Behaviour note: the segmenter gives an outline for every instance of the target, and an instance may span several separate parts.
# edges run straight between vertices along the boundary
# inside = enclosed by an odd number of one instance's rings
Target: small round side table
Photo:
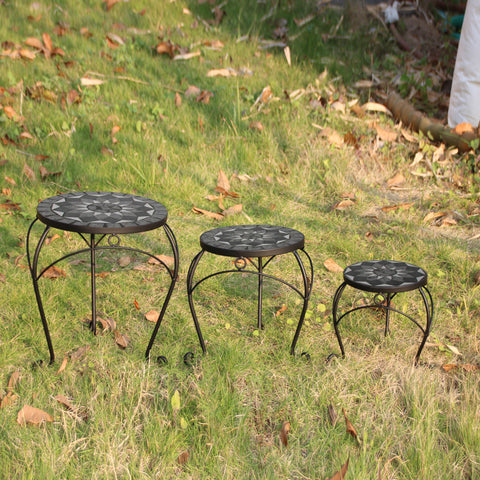
[[[397,312],[410,320],[422,331],[423,336],[415,358],[416,365],[431,330],[434,309],[432,297],[426,285],[428,277],[426,271],[419,267],[406,262],[385,260],[372,260],[359,262],[346,267],[343,273],[344,282],[338,288],[334,296],[332,312],[335,332],[343,357],[345,353],[339,330],[339,323],[347,315],[355,311],[366,308],[381,309],[385,312],[385,337],[388,333],[390,326],[390,312]],[[424,327],[415,319],[409,315],[392,307],[390,302],[398,293],[406,292],[418,290],[422,298],[425,309],[426,318]],[[360,290],[375,293],[373,303],[356,307],[338,316],[337,309],[343,293],[347,286]]]
[[[91,304],[92,314],[91,329],[96,334],[96,283],[95,279],[96,255],[97,250],[126,250],[143,254],[155,259],[165,267],[170,277],[170,286],[150,339],[145,355],[148,358],[174,288],[178,276],[179,262],[179,252],[175,237],[167,222],[167,209],[161,204],[148,198],[124,193],[108,192],[80,192],[57,195],[43,200],[37,205],[37,217],[31,224],[28,231],[26,244],[28,261],[32,278],[35,295],[50,355],[50,363],[54,362],[55,356],[39,288],[38,281],[50,267],[65,259],[78,254],[90,252],[91,286]],[[175,258],[173,271],[163,262],[153,254],[139,249],[121,245],[120,235],[149,231],[163,227]],[[38,272],[38,264],[40,253],[51,228],[78,233],[85,243],[87,247],[63,256]],[[37,221],[43,222],[45,227],[36,247],[32,258],[30,251],[32,228]]]
[[[248,273],[258,276],[258,305],[257,328],[262,330],[262,291],[264,278],[269,278],[277,281],[289,287],[303,299],[303,306],[289,353],[294,354],[297,341],[304,321],[313,282],[313,263],[304,248],[305,239],[303,234],[296,230],[284,227],[267,225],[238,225],[229,227],[221,227],[203,233],[200,237],[201,250],[191,262],[187,277],[187,289],[190,308],[198,337],[203,353],[206,353],[206,347],[197,317],[193,300],[193,292],[204,281],[214,276],[229,273]],[[297,262],[302,276],[303,284],[302,290],[280,278],[264,273],[264,270],[275,257],[292,252]],[[194,276],[197,267],[205,251],[217,255],[236,258],[234,263],[235,269],[218,271],[203,278],[194,283]],[[309,266],[308,274],[300,255],[299,250],[307,258]]]

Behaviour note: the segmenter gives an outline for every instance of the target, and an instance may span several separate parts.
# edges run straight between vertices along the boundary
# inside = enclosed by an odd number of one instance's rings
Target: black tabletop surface
[[[427,273],[421,268],[412,264],[398,261],[381,260],[359,262],[351,265],[345,268],[343,275],[346,283],[358,289],[371,292],[384,293],[389,293],[402,292],[417,289],[427,284]]]
[[[106,234],[116,234],[142,232],[157,228],[165,224],[168,216],[166,207],[156,201],[140,196],[122,193],[108,192],[78,192],[63,194],[48,198],[40,202],[37,208],[37,217],[45,224],[59,229],[81,233]]]
[[[203,249],[209,252],[225,256],[239,257],[243,256],[248,257],[263,257],[277,255],[287,253],[304,247],[304,235],[298,231],[293,229],[284,227],[267,225],[236,225],[238,226],[221,227],[203,233],[200,238],[200,244]]]

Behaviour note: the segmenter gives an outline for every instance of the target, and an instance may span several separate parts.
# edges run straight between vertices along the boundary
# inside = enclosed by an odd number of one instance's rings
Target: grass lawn
[[[480,213],[475,152],[461,155],[418,134],[392,117],[383,106],[388,91],[396,90],[424,107],[436,102],[429,115],[441,113],[443,75],[452,75],[447,66],[401,52],[387,29],[372,15],[359,26],[340,10],[315,2],[160,0],[35,2],[0,0],[0,238],[0,479],[340,479],[342,466],[347,479],[479,479],[480,471],[479,271]],[[57,278],[41,278],[40,285],[57,360],[51,367],[25,255],[26,235],[39,201],[59,193],[96,190],[135,193],[164,203],[180,249],[180,276],[148,362],[143,356],[153,328],[145,314],[159,309],[168,288],[168,273],[137,255],[98,253],[97,310],[103,322],[96,337],[88,330],[90,270],[85,256],[60,263]],[[302,304],[296,293],[265,279],[263,331],[256,330],[256,279],[240,275],[216,276],[195,290],[196,307],[209,352],[203,357],[188,305],[185,283],[189,264],[199,249],[199,235],[210,228],[244,223],[282,225],[302,231],[315,268],[312,295],[295,357],[288,352]],[[341,322],[346,357],[342,360],[332,324],[332,301],[346,265],[371,259],[391,259],[411,262],[426,269],[435,306],[433,330],[417,367],[412,364],[422,333],[411,322],[393,314],[390,336],[383,337],[384,321],[380,313],[362,310]],[[84,244],[75,233],[51,231],[40,262],[44,265]],[[162,229],[121,239],[147,251],[172,256]],[[292,256],[274,259],[271,272],[298,285],[298,270]],[[231,259],[205,255],[197,274],[231,267]],[[421,299],[414,294],[400,294],[394,306],[418,316]],[[371,296],[350,290],[344,294],[344,308],[369,300]],[[40,410],[46,421],[21,422],[29,406]],[[440,45],[443,61],[453,54],[447,40]],[[37,223],[32,231],[35,243],[43,230]],[[195,353],[192,364],[182,362],[187,351]],[[238,195],[223,195],[217,185]]]

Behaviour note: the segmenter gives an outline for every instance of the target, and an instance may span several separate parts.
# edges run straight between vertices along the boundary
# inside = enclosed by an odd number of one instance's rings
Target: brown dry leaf
[[[464,370],[468,372],[479,371],[480,371],[480,366],[471,364],[446,364],[442,366],[442,368],[445,372],[449,372],[453,370],[459,369],[459,368]]]
[[[174,266],[175,261],[174,257],[162,254],[158,255],[155,255],[155,258],[151,257],[148,260],[147,264],[158,265],[162,263],[166,265],[166,266],[170,268]]]
[[[24,405],[17,415],[17,423],[24,426],[24,425],[29,424],[38,425],[47,422],[53,422],[53,417],[49,414],[37,408],[28,405]]]
[[[211,98],[214,96],[212,92],[205,90],[203,90],[196,98],[197,103],[201,103],[208,104]]]
[[[162,54],[168,54],[172,59],[174,56],[174,52],[179,48],[173,44],[170,40],[166,41],[163,41],[158,44],[157,43],[156,49],[157,53],[161,55]]]
[[[365,112],[362,108],[362,107],[357,104],[355,104],[350,107],[350,109],[351,111],[360,118],[362,118],[365,116]]]
[[[116,329],[116,323],[114,319],[110,317],[106,317],[105,319],[101,317],[97,317],[97,321],[101,324],[104,331],[115,331]]]
[[[231,68],[224,68],[220,69],[213,69],[208,71],[207,73],[207,77],[225,77],[223,78],[233,77],[237,76],[237,72],[233,69]]]
[[[3,397],[0,403],[0,409],[6,408],[7,406],[11,405],[18,399],[18,395],[16,395],[11,392],[10,392],[5,396]]]
[[[55,398],[56,401],[63,405],[69,410],[75,411],[75,408],[71,402],[66,396],[62,395],[56,395]]]
[[[6,182],[10,184],[11,185],[15,186],[16,185],[16,181],[10,177],[6,176],[4,178]]]
[[[53,44],[50,35],[47,33],[43,33],[42,37],[44,45],[46,50],[45,55],[46,56],[52,52],[53,48]]]
[[[414,202],[407,202],[395,205],[385,206],[380,209],[384,212],[397,211],[395,210],[403,209],[403,210],[411,208],[414,204]]]
[[[402,184],[405,182],[405,178],[402,173],[398,172],[400,173],[396,173],[394,176],[387,180],[387,186],[390,188],[401,185]]]
[[[276,311],[275,316],[278,317],[284,312],[287,310],[287,306],[286,304],[282,304],[282,306]]]
[[[208,47],[210,47],[213,49],[220,49],[224,48],[224,43],[219,40],[206,40],[203,44]]]
[[[201,214],[213,219],[221,221],[224,218],[222,214],[211,212],[197,207],[193,207],[192,210],[194,213]]]
[[[336,203],[332,208],[335,210],[345,210],[355,205],[355,202],[350,199],[345,199]]]
[[[344,415],[346,427],[346,432],[348,433],[360,443],[360,439],[356,430],[353,425],[347,417],[346,412],[344,408],[342,408],[342,411]]]
[[[21,120],[22,118],[13,108],[13,107],[7,105],[3,107],[3,109],[5,113],[8,118],[13,120],[17,122]]]
[[[201,52],[199,51],[194,51],[196,52],[191,52],[180,54],[178,54],[174,55],[173,59],[174,61],[181,60],[188,60],[197,57],[201,55]]]
[[[128,256],[121,256],[117,261],[118,265],[121,267],[125,267],[129,265],[132,261],[132,257]]]
[[[467,136],[471,135],[476,136],[476,133],[474,128],[471,124],[467,122],[463,122],[463,123],[458,124],[453,130],[454,133],[461,136]]]
[[[425,223],[429,223],[433,221],[437,221],[437,220],[448,216],[448,213],[446,212],[430,212],[424,217],[423,222]]]
[[[329,271],[335,273],[343,273],[343,271],[344,269],[337,264],[332,258],[328,258],[324,263],[325,268]]]
[[[47,170],[47,168],[42,165],[40,165],[39,170],[42,180],[50,176],[54,176],[53,177],[61,175],[61,172],[51,172]]]
[[[290,422],[286,421],[287,422],[284,422],[279,433],[281,442],[285,447],[288,447],[288,436],[291,426]]]
[[[115,330],[114,333],[115,337],[115,341],[118,346],[123,349],[127,348],[129,342],[128,338],[117,330]]]
[[[111,46],[112,43],[114,48],[116,48],[118,46],[123,45],[125,44],[124,40],[118,35],[114,33],[110,32],[106,35],[107,41],[109,41],[109,46],[113,47]]]
[[[195,97],[197,98],[200,94],[201,93],[201,89],[195,86],[191,85],[187,88],[187,89],[184,94],[186,98]]]
[[[106,82],[103,80],[95,78],[82,77],[80,80],[82,86],[94,86],[101,85]]]
[[[102,154],[106,156],[112,156],[113,158],[113,150],[105,146],[102,146],[101,151]]]
[[[45,245],[49,245],[50,244],[54,241],[62,237],[58,234],[56,232],[53,236],[49,237],[45,240]]]
[[[175,98],[174,103],[177,108],[179,108],[180,107],[182,103],[182,99],[180,94],[177,91],[175,94]]]
[[[36,176],[32,168],[26,163],[25,162],[23,169],[23,173],[30,181],[34,181],[36,180]]]
[[[189,452],[186,450],[185,450],[178,456],[177,460],[178,464],[183,465],[188,462],[189,456]]]
[[[361,106],[365,111],[376,112],[384,113],[390,116],[392,116],[392,114],[389,109],[382,104],[381,104],[374,102],[368,102]]]
[[[264,129],[264,128],[263,124],[259,121],[252,121],[249,126],[250,129],[260,131],[258,132],[262,132]]]
[[[67,101],[68,105],[77,104],[81,102],[81,98],[80,95],[77,90],[72,89],[72,90],[69,91],[67,95]]]
[[[65,271],[55,266],[52,266],[46,270],[42,275],[46,278],[55,279],[57,278],[66,277],[67,275]]]
[[[340,146],[344,144],[344,137],[339,133],[335,130],[329,127],[327,127],[322,130],[321,135],[321,136],[326,137],[329,143],[333,145]]]
[[[344,480],[348,469],[349,461],[349,457],[346,462],[341,468],[338,472],[337,472],[329,479],[327,480]]]
[[[86,38],[91,38],[93,35],[88,29],[87,27],[84,27],[80,28],[80,34]]]
[[[225,191],[229,191],[231,187],[228,178],[224,172],[220,168],[217,183],[217,187],[219,187]]]
[[[145,314],[145,319],[150,322],[156,323],[159,317],[159,312],[155,310],[151,310]]]
[[[10,393],[14,390],[17,384],[20,377],[20,372],[18,371],[14,371],[10,377],[7,388],[7,392]]]
[[[268,103],[268,101],[272,98],[273,94],[271,87],[267,85],[262,91],[260,95],[257,98],[254,104],[255,105],[259,103],[264,104]]]
[[[138,302],[135,298],[134,303],[134,305],[137,310],[140,310],[140,307]]]
[[[42,51],[44,50],[44,46],[42,42],[38,39],[34,37],[30,37],[25,40],[25,44],[29,46],[37,49]]]
[[[418,139],[412,135],[405,129],[401,129],[402,136],[408,141],[412,143],[418,143]]]
[[[70,359],[74,362],[83,359],[86,354],[90,349],[91,348],[88,344],[84,346],[80,347],[76,350],[74,351],[70,354]]]
[[[377,125],[376,128],[377,134],[380,139],[381,140],[385,142],[392,142],[396,141],[398,136],[397,132],[385,129]]]
[[[66,368],[68,361],[68,355],[65,355],[59,368],[56,373],[58,374],[64,371]]]
[[[28,131],[24,131],[20,133],[19,137],[23,139],[34,139],[34,138]]]
[[[113,6],[123,0],[103,0],[106,5],[106,10],[109,11]]]
[[[347,132],[346,134],[345,132],[343,139],[345,144],[348,145],[352,146],[357,149],[361,148],[360,147],[360,143],[359,145],[358,139],[353,133],[349,132]]]
[[[234,215],[242,212],[243,208],[243,205],[241,204],[237,204],[228,208],[221,213],[225,216],[232,215]]]
[[[3,203],[0,204],[0,209],[6,210],[9,211],[21,211],[20,205],[17,203],[12,202],[11,200],[7,199],[7,201]]]
[[[328,412],[330,421],[333,427],[334,426],[337,424],[338,416],[333,405],[330,403],[327,408],[328,408]]]
[[[121,127],[117,125],[116,125],[112,128],[111,132],[111,136],[113,144],[118,143],[118,141],[115,137],[116,133],[118,133],[121,129]]]

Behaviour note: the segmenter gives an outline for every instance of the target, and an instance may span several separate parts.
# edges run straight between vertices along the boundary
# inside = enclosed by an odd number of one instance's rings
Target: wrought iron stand
[[[206,346],[197,317],[193,299],[193,293],[198,286],[206,280],[215,276],[230,273],[247,273],[258,276],[257,329],[263,329],[262,312],[263,282],[265,278],[273,279],[287,286],[297,293],[303,300],[303,307],[291,346],[290,353],[294,355],[297,341],[303,325],[312,287],[313,277],[313,263],[304,248],[304,236],[300,232],[288,228],[266,225],[239,225],[231,227],[223,227],[205,232],[200,238],[201,251],[195,256],[190,265],[187,277],[187,286],[188,300],[196,331],[203,353],[206,353]],[[282,279],[265,273],[264,270],[275,257],[289,252],[293,254],[299,266],[303,281],[303,291]],[[200,261],[205,252],[223,256],[234,257],[235,269],[222,270],[208,275],[194,283],[194,275]],[[310,270],[308,274],[301,257],[297,251],[302,251],[308,261]],[[253,267],[249,271],[248,266]]]
[[[179,264],[179,252],[175,236],[167,223],[167,210],[162,204],[146,198],[128,194],[109,192],[80,192],[55,196],[42,201],[37,208],[37,217],[31,224],[27,233],[26,250],[36,299],[50,355],[50,364],[54,362],[55,356],[38,282],[48,269],[66,259],[79,254],[88,252],[90,256],[91,286],[91,302],[92,316],[90,328],[96,334],[97,321],[96,304],[96,252],[100,250],[123,250],[142,254],[153,258],[165,267],[170,277],[170,285],[150,339],[145,355],[148,358],[165,313],[178,276]],[[155,229],[163,227],[174,256],[174,266],[173,271],[160,259],[150,252],[120,244],[120,234],[137,233]],[[41,251],[51,227],[78,233],[88,247],[64,255],[39,271],[38,264]],[[31,236],[33,227],[38,220],[46,225],[31,258]],[[106,239],[107,244],[100,245]]]
[[[390,325],[390,312],[398,313],[409,319],[420,329],[423,334],[421,342],[415,357],[415,366],[417,363],[431,329],[434,309],[432,297],[427,287],[427,273],[422,269],[414,265],[404,262],[379,260],[361,262],[348,266],[344,271],[344,281],[338,288],[334,296],[332,309],[333,323],[336,335],[343,357],[345,357],[345,351],[338,327],[340,322],[346,315],[359,310],[368,308],[379,309],[385,311],[385,336],[389,333]],[[413,317],[392,307],[391,301],[398,293],[417,290],[422,298],[426,316],[425,328]],[[358,306],[347,311],[338,317],[338,306],[343,293],[347,285],[359,290],[375,293],[374,299],[372,304]]]

